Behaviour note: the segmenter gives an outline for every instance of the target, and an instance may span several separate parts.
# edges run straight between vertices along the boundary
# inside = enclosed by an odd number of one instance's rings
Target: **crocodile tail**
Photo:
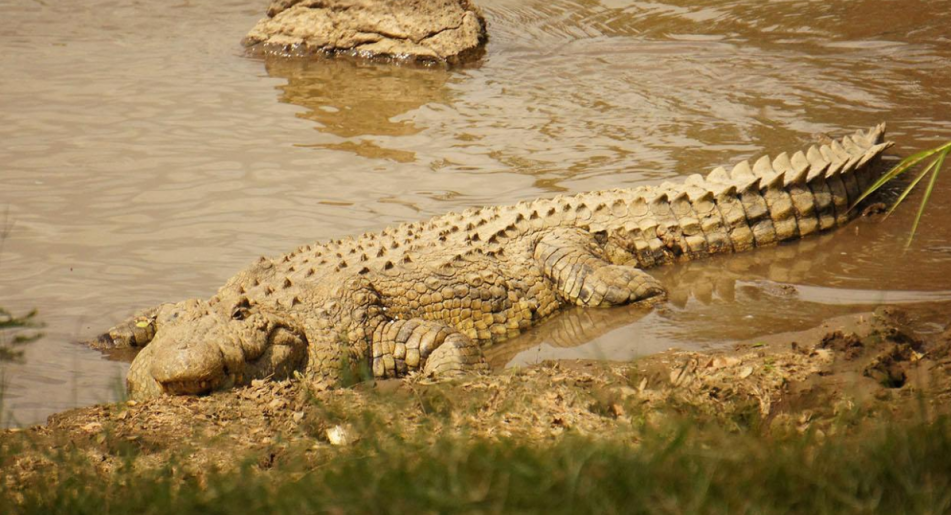
[[[629,220],[624,224],[639,267],[647,267],[675,260],[725,252],[737,252],[819,233],[847,223],[855,211],[850,209],[880,172],[877,162],[882,154],[893,143],[885,140],[885,123],[864,131],[858,131],[835,141],[791,154],[783,153],[773,158],[765,155],[752,163],[746,161],[739,163],[729,172],[723,168],[716,168],[705,176],[693,174],[680,184],[664,183],[658,187],[629,190]]]

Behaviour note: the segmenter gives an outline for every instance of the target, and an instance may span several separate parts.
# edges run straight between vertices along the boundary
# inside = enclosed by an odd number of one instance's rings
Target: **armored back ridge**
[[[874,179],[874,163],[888,146],[882,125],[793,155],[781,154],[686,178],[684,182],[585,193],[506,206],[471,209],[348,239],[304,246],[275,259],[263,258],[228,281],[211,299],[159,305],[120,324],[98,338],[97,347],[142,347],[129,370],[128,386],[132,396],[143,397],[165,393],[200,394],[265,378],[285,378],[297,372],[318,387],[333,387],[349,374],[371,373],[376,377],[398,377],[417,372],[445,376],[486,369],[478,343],[503,339],[527,328],[568,304],[590,307],[606,307],[660,298],[665,289],[643,269],[718,253],[744,251],[826,231],[849,221],[852,205]]]

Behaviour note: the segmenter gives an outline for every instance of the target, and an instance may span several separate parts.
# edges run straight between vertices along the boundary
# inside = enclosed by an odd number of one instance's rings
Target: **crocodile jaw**
[[[303,329],[290,321],[271,313],[254,312],[247,319],[235,320],[222,316],[212,311],[194,316],[185,316],[174,322],[161,327],[153,341],[142,350],[131,365],[127,382],[128,389],[132,398],[148,398],[164,394],[173,395],[200,395],[249,383],[253,380],[268,377],[278,379],[286,377],[305,366],[307,342]]]
[[[138,399],[153,397],[164,394],[179,395],[196,395],[209,393],[224,386],[227,378],[225,363],[221,352],[212,339],[180,339],[170,336],[158,337],[137,355],[130,368],[127,384],[130,395]]]

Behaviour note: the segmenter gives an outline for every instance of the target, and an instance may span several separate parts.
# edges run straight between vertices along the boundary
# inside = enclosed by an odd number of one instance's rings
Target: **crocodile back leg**
[[[548,232],[536,243],[534,257],[545,276],[550,279],[565,302],[588,307],[606,307],[627,304],[662,295],[665,291],[656,280],[643,271],[633,266],[613,264],[606,259],[603,248],[591,233],[578,228],[560,228]]]

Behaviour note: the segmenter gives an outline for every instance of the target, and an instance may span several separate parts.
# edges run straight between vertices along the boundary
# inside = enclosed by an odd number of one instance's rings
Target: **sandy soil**
[[[880,307],[876,312],[832,319],[809,331],[781,334],[745,342],[718,352],[682,352],[674,350],[628,363],[564,361],[435,384],[420,379],[368,382],[336,391],[312,392],[294,382],[261,382],[246,388],[202,397],[169,397],[81,408],[54,415],[45,425],[0,433],[0,446],[23,446],[5,474],[9,482],[55,466],[47,457],[50,449],[77,449],[105,474],[133,455],[136,467],[163,467],[173,455],[178,466],[199,475],[214,468],[227,469],[242,464],[245,456],[266,470],[278,460],[303,457],[306,463],[318,464],[360,439],[425,439],[447,434],[493,438],[513,437],[542,443],[565,434],[604,435],[637,443],[644,429],[685,418],[699,424],[716,424],[728,430],[756,430],[764,433],[813,430],[818,436],[846,431],[864,422],[935,415],[948,409],[951,386],[951,331],[926,333],[912,329],[920,313]]]

